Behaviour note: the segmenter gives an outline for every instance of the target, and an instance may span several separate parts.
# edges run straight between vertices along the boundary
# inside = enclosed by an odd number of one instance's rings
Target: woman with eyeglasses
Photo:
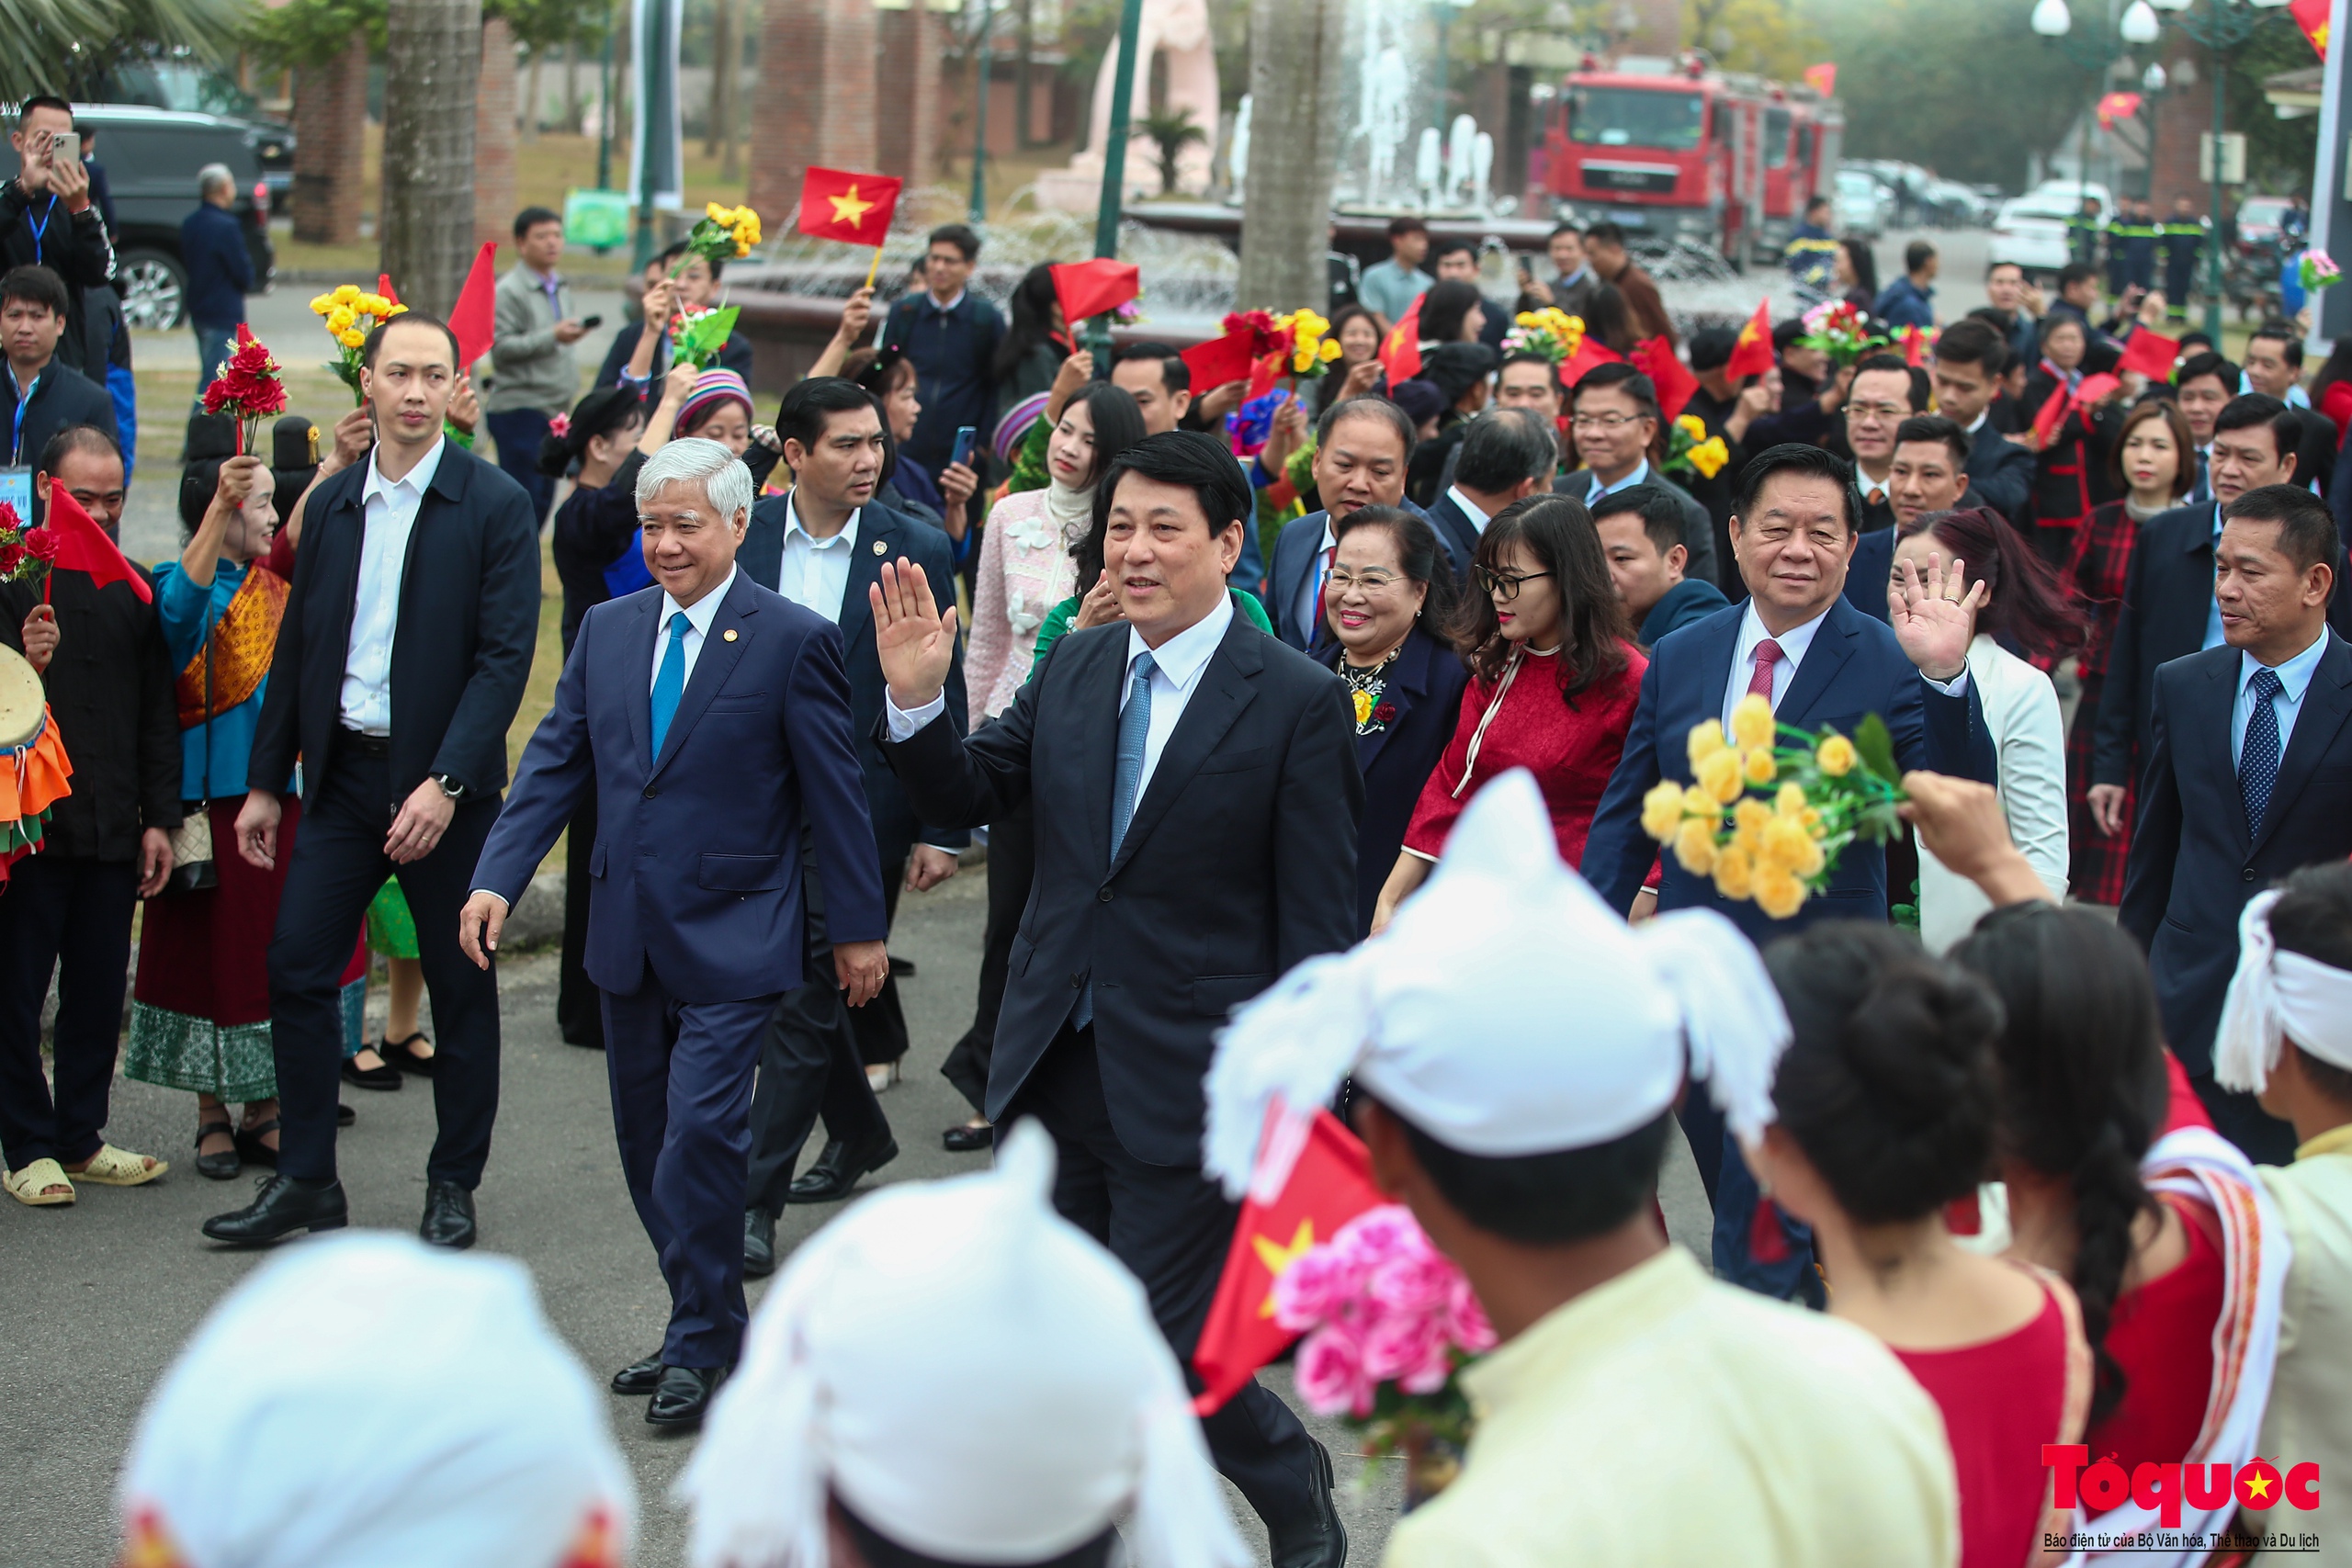
[[[1578,865],[1594,813],[1623,751],[1646,664],[1613,587],[1595,525],[1581,502],[1543,493],[1514,502],[1492,518],[1480,536],[1471,572],[1475,592],[1456,615],[1454,639],[1471,671],[1453,738],[1426,783],[1372,919],[1376,933],[1427,876],[1463,807],[1488,781],[1517,766],[1531,770],[1544,793],[1563,861]]]
[[[1454,731],[1469,672],[1446,635],[1457,594],[1450,560],[1429,522],[1400,508],[1375,505],[1358,509],[1335,524],[1336,553],[1322,595],[1322,627],[1311,654],[1337,671],[1350,687],[1365,798],[1359,828],[1359,931],[1370,931],[1382,889],[1395,865],[1425,784]]]

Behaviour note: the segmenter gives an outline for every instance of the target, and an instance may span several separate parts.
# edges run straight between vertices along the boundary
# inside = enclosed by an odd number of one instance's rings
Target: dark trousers
[[[1717,1278],[1777,1300],[1797,1301],[1817,1307],[1826,1304],[1815,1262],[1810,1227],[1776,1205],[1770,1223],[1778,1226],[1786,1256],[1775,1261],[1755,1258],[1752,1246],[1762,1193],[1725,1122],[1702,1085],[1691,1085],[1677,1112],[1713,1211],[1712,1261]]]
[[[539,470],[537,460],[540,448],[550,430],[550,417],[541,411],[526,409],[486,414],[483,419],[496,447],[497,461],[502,469],[524,487],[533,502],[535,521],[544,527],[556,483]]]
[[[616,1136],[629,1193],[658,1259],[673,1304],[660,1359],[668,1365],[706,1368],[732,1365],[738,1359],[747,1317],[743,1283],[742,1210],[753,1075],[763,1026],[776,1004],[774,995],[715,1003],[687,1003],[672,996],[649,968],[638,991],[628,995],[601,994]]]
[[[850,1021],[860,1061],[866,1066],[898,1062],[907,1054],[910,1042],[895,975],[889,975],[877,995],[863,1007],[850,1011]],[[880,868],[886,911],[886,926],[895,926],[895,915],[908,868],[908,857],[902,857],[894,863],[885,860]]]
[[[1053,1134],[1059,1151],[1054,1203],[1060,1213],[1107,1247],[1145,1286],[1157,1322],[1180,1359],[1189,1364],[1231,1243],[1238,1210],[1196,1166],[1163,1167],[1143,1163],[1122,1145],[1109,1118],[1091,1027],[1075,1031],[1066,1024],[1007,1109],[1006,1122],[1034,1114]],[[1311,1529],[1318,1515],[1313,1443],[1296,1416],[1272,1393],[1253,1381],[1202,1425],[1213,1459],[1277,1538]]]
[[[584,792],[568,827],[564,895],[564,924],[560,958],[557,1019],[561,1038],[573,1045],[600,1048],[604,1043],[600,994],[585,974],[584,962],[592,883],[587,869],[597,833],[596,798],[593,789]]]
[[[2192,1074],[2189,1079],[2219,1134],[2256,1164],[2284,1166],[2293,1162],[2297,1145],[2293,1124],[2267,1114],[2252,1093],[2222,1089],[2211,1074]]]
[[[862,1009],[851,1010],[836,983],[831,946],[825,924],[822,883],[813,865],[804,861],[804,898],[807,910],[803,985],[780,998],[771,1010],[759,1056],[760,1069],[751,1109],[751,1149],[745,1205],[780,1213],[797,1156],[820,1114],[830,1139],[857,1141],[888,1131],[888,1122],[865,1077],[851,1019],[880,1003],[878,997]],[[741,1250],[740,1213],[736,1244]]]
[[[974,1021],[966,1034],[952,1047],[940,1071],[979,1113],[985,1111],[987,1083],[996,1026],[1007,982],[1010,950],[1031,891],[1035,871],[1035,830],[1032,806],[1025,800],[1015,811],[989,826],[987,861],[988,911]]]
[[[280,1174],[311,1180],[334,1178],[338,1082],[344,1036],[339,983],[367,907],[388,875],[397,875],[413,915],[436,1034],[434,1087],[438,1132],[425,1168],[428,1179],[477,1188],[487,1156],[498,1100],[500,1038],[495,967],[480,969],[458,950],[458,920],[481,847],[499,811],[495,798],[461,801],[444,838],[423,859],[395,866],[383,849],[396,809],[385,756],[364,754],[340,736],[323,761],[324,773],[293,849],[268,957],[275,1060],[281,1101]]]
[[[119,1039],[138,877],[137,864],[35,854],[16,862],[0,894],[0,1156],[11,1171],[45,1157],[76,1164],[100,1149]],[[40,1052],[40,1016],[53,970],[57,973],[60,1004],[53,1030],[55,1095],[43,1077]]]

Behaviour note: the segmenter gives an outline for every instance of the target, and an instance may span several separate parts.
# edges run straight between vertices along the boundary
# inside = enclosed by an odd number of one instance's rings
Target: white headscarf
[[[156,1560],[206,1568],[543,1568],[622,1562],[634,1520],[634,1488],[609,1435],[607,1410],[575,1357],[545,1321],[528,1271],[511,1259],[437,1251],[404,1236],[357,1233],[295,1247],[261,1266],[210,1313],[148,1402],[119,1481],[119,1501],[129,1539]],[[390,1336],[355,1332],[371,1320],[401,1325]]]
[[[2352,1071],[2352,974],[2301,954],[2278,951],[2269,928],[2269,914],[2281,894],[2270,889],[2254,897],[2240,917],[2241,955],[2223,1004],[2215,1041],[2215,1079],[2226,1089],[2262,1093],[2286,1039],[2332,1066]]]
[[[826,1568],[828,1493],[872,1528],[910,1551],[964,1562],[1016,1564],[1046,1561],[1095,1539],[1124,1515],[1129,1558],[1142,1568],[1239,1568],[1249,1561],[1222,1498],[1179,1368],[1136,1280],[1105,1249],[1052,1211],[1053,1143],[1038,1124],[1021,1122],[1001,1141],[995,1170],[947,1181],[894,1185],[854,1206],[793,1254],[752,1324],[741,1369],[718,1398],[701,1444],[675,1492],[695,1512],[688,1562],[695,1568]]]
[[[1704,1077],[1736,1133],[1751,1140],[1772,1120],[1771,1075],[1791,1027],[1757,952],[1731,923],[1711,911],[1678,911],[1631,928],[1558,858],[1553,828],[1532,775],[1517,769],[1488,784],[1459,818],[1433,877],[1377,938],[1298,966],[1224,1031],[1209,1077],[1205,1165],[1233,1196],[1281,1190],[1312,1114],[1349,1072],[1371,1094],[1445,1146],[1476,1156],[1512,1157],[1597,1145],[1645,1126],[1672,1104],[1685,1079]]]

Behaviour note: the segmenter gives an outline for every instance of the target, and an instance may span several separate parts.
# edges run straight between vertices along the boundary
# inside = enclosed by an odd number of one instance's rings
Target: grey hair
[[[1492,409],[1474,421],[1463,439],[1456,466],[1456,480],[1468,489],[1493,495],[1507,491],[1524,479],[1549,478],[1560,458],[1555,430],[1534,411],[1517,408]]]
[[[217,188],[226,188],[233,194],[236,183],[234,175],[225,164],[214,163],[203,166],[198,173],[197,181],[200,198],[208,196]]]
[[[740,514],[748,514],[755,498],[751,472],[728,446],[702,437],[683,437],[667,444],[643,465],[637,482],[636,500],[640,511],[656,499],[663,489],[674,483],[700,483],[711,504],[729,522]]]

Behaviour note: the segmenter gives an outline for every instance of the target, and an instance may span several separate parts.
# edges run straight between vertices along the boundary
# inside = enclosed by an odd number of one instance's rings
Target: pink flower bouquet
[[[1301,1396],[1317,1414],[1340,1416],[1364,1435],[1364,1453],[1375,1457],[1402,1450],[1418,1476],[1431,1450],[1456,1455],[1470,1435],[1470,1409],[1456,1382],[1459,1370],[1495,1347],[1496,1335],[1464,1277],[1428,1239],[1405,1206],[1386,1205],[1367,1211],[1340,1228],[1329,1242],[1311,1247],[1278,1277],[1273,1289],[1274,1315],[1283,1328],[1305,1334],[1296,1353],[1295,1380]],[[1419,1487],[1426,1495],[1443,1483]]]

